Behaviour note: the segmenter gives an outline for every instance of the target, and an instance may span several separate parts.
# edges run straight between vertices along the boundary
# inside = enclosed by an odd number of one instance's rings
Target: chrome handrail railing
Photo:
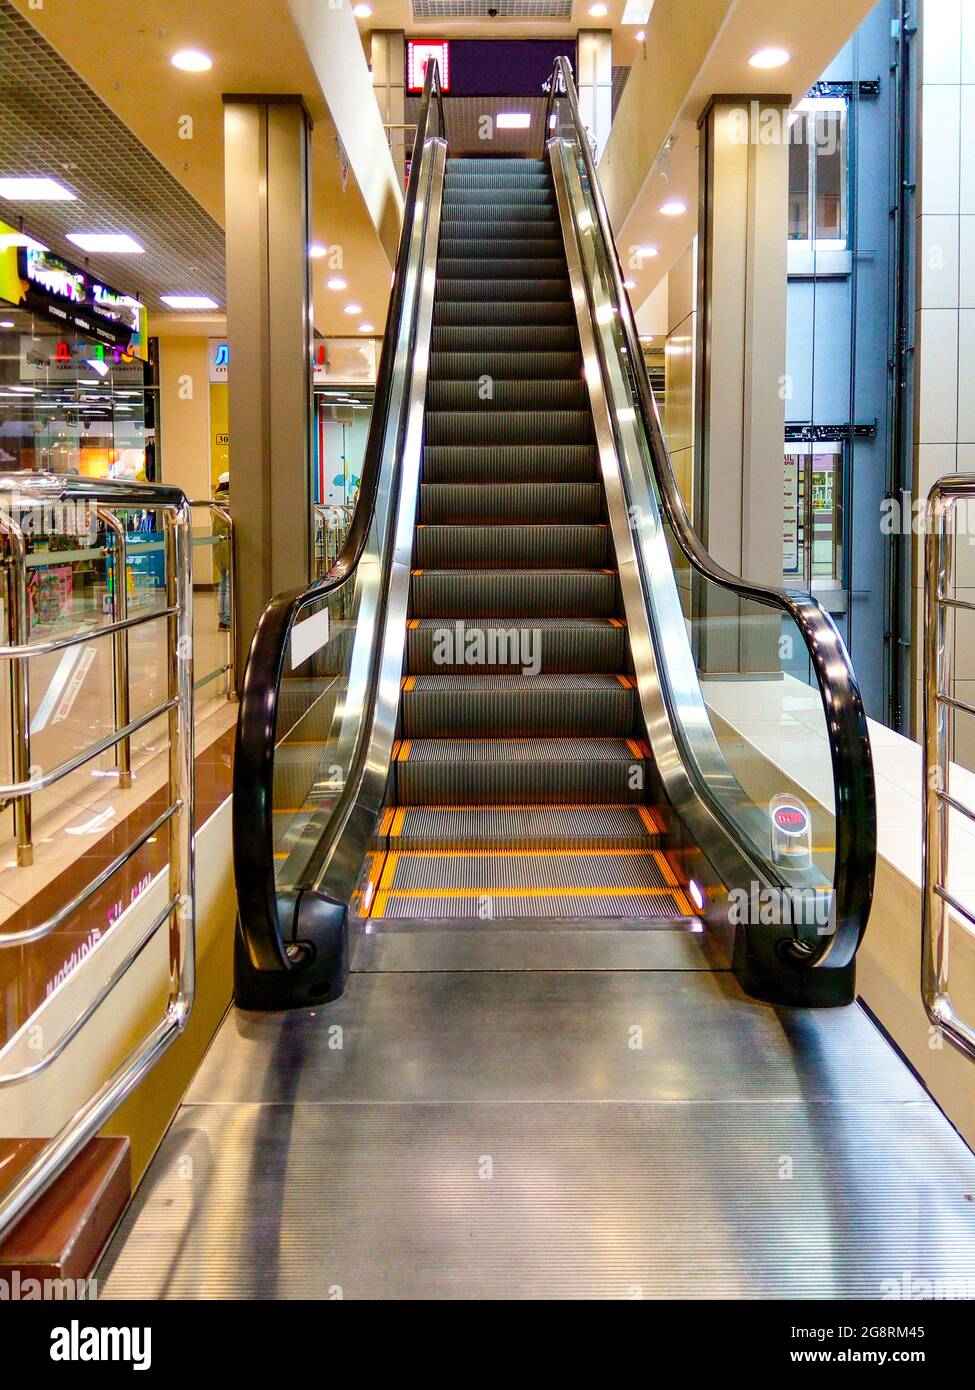
[[[948,636],[948,615],[957,610],[975,611],[975,604],[954,597],[954,526],[958,502],[975,498],[975,475],[953,475],[937,481],[928,494],[925,515],[923,710],[923,779],[925,810],[923,821],[921,989],[924,1007],[930,1021],[959,1049],[975,1060],[975,1027],[961,1019],[951,998],[948,975],[951,914],[955,914],[975,932],[975,914],[949,890],[950,816],[952,810],[975,822],[975,811],[950,793],[949,765],[953,712],[959,710],[975,716],[975,709],[952,696],[953,662]]]
[[[10,662],[14,709],[14,783],[0,790],[13,803],[18,832],[26,831],[25,847],[30,847],[30,795],[114,747],[123,747],[133,732],[165,713],[168,720],[168,807],[83,889],[44,922],[25,930],[0,932],[0,948],[23,947],[50,935],[134,857],[153,835],[166,827],[169,839],[167,903],[37,1063],[0,1077],[0,1086],[20,1084],[43,1071],[60,1057],[118,985],[164,925],[169,924],[168,997],[163,1017],[127,1055],[103,1084],[39,1151],[11,1186],[0,1194],[0,1236],[1,1240],[111,1116],[184,1029],[193,1004],[195,977],[193,789],[193,678],[191,533],[189,504],[179,489],[157,485],[23,473],[0,475],[0,531],[10,551],[5,567],[9,644],[0,648],[0,660]],[[26,589],[26,542],[18,514],[36,508],[88,506],[105,521],[119,510],[151,510],[162,514],[164,527],[166,603],[163,608],[130,619],[117,593],[125,586],[124,549],[117,526],[107,522],[115,538],[116,567],[111,624],[61,640],[29,644]],[[119,639],[136,624],[164,620],[167,626],[167,698],[136,721],[116,708],[116,731],[46,773],[31,777],[26,662],[38,655],[112,635],[117,675],[120,662]],[[26,811],[17,819],[18,805]]]
[[[228,679],[227,698],[231,700],[237,699],[237,673],[236,662],[238,615],[237,554],[235,524],[231,513],[227,507],[213,499],[202,499],[189,501],[190,509],[208,509],[211,518],[218,518],[227,525],[230,563],[228,572],[229,596],[228,661],[222,665],[196,679],[195,688],[199,690],[226,673]]]
[[[644,363],[636,325],[605,200],[600,185],[587,131],[581,117],[569,59],[557,57],[546,108],[545,135],[558,135],[559,116],[555,103],[565,98],[569,109],[568,125],[576,138],[595,212],[627,354],[636,407],[647,438],[662,510],[674,539],[694,573],[747,601],[759,603],[786,614],[802,636],[815,675],[825,715],[836,796],[835,928],[812,949],[797,940],[793,944],[794,964],[807,968],[842,968],[853,960],[865,930],[872,899],[876,856],[876,800],[867,720],[862,698],[846,649],[831,618],[811,594],[748,581],[728,571],[711,557],[690,521],[677,483]]]

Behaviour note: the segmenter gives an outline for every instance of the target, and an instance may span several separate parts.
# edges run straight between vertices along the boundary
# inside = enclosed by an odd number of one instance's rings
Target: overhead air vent
[[[572,0],[412,0],[413,17],[418,20],[475,19],[494,17],[504,20],[524,20],[557,19],[570,20],[572,11]]]

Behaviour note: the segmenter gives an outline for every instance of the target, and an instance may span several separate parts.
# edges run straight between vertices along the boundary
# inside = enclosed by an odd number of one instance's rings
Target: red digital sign
[[[449,65],[449,41],[423,41],[407,40],[407,91],[412,92],[420,92],[423,88],[427,65],[430,59],[436,59],[439,67],[440,86],[442,91],[447,92],[450,88]]]

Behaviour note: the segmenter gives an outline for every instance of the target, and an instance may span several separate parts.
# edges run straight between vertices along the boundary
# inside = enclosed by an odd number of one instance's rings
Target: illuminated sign
[[[111,350],[118,360],[118,353],[147,359],[146,310],[140,301],[116,291],[86,271],[34,242],[9,248],[6,254],[16,258],[18,297],[10,300],[27,311],[49,319],[70,331],[77,331]],[[12,277],[5,276],[4,285]]]
[[[436,59],[439,66],[440,86],[442,91],[446,92],[450,90],[449,67],[449,41],[434,42],[407,40],[407,90],[411,92],[422,92],[425,79],[427,65],[431,59]]]

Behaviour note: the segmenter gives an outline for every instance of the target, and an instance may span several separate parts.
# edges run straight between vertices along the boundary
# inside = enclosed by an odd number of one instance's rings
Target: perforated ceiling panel
[[[218,225],[59,56],[7,0],[0,0],[0,176],[50,176],[77,194],[76,201],[19,203],[0,198],[0,219],[16,225],[21,215],[27,232],[75,262],[83,261],[84,254],[65,239],[68,232],[126,232],[145,248],[145,255],[94,255],[90,262],[115,288],[140,295],[151,309],[160,307],[159,296],[164,293],[208,295],[223,307],[225,301],[224,234]]]
[[[412,0],[413,16],[417,19],[468,19],[494,17],[510,20],[571,19],[572,0]]]

